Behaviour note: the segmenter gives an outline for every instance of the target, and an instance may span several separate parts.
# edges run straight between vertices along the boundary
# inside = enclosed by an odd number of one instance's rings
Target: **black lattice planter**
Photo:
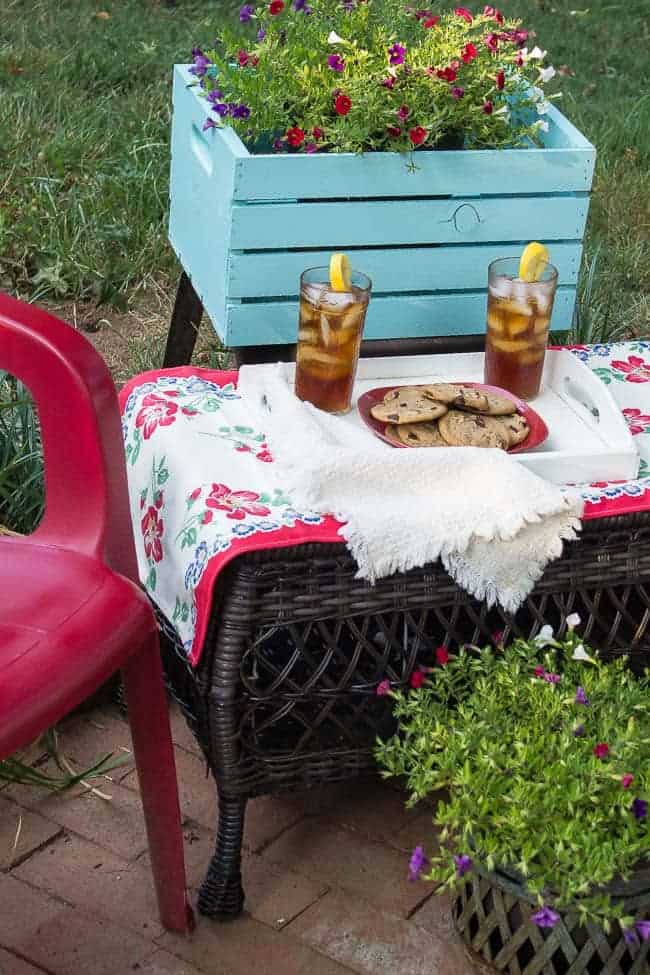
[[[530,919],[539,907],[536,901],[516,879],[499,872],[491,873],[476,867],[466,878],[453,904],[453,918],[459,934],[467,944],[498,971],[514,975],[650,975],[650,941],[637,940],[635,944],[628,944],[618,923],[613,921],[609,935],[596,923],[581,924],[576,913],[559,910],[560,920],[553,928],[541,929]],[[637,921],[650,919],[650,868],[636,872],[628,884],[612,884],[607,890],[613,898],[624,903],[624,913]]]

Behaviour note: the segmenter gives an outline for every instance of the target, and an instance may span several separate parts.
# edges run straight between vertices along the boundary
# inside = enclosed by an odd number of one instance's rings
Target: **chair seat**
[[[3,730],[3,750],[5,755],[22,746],[77,705],[125,662],[125,645],[137,651],[155,629],[155,620],[147,598],[136,585],[88,556],[26,538],[3,540],[0,573],[0,714]]]

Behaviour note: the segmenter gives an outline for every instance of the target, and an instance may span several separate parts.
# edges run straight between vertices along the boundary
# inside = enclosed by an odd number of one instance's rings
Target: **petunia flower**
[[[334,104],[334,109],[337,114],[341,116],[346,116],[349,112],[352,106],[352,102],[348,95],[343,94],[339,94],[335,97]]]
[[[410,113],[410,108],[406,105],[401,105],[399,109],[397,110],[396,114],[400,120],[405,121],[408,117]]]
[[[447,650],[444,646],[440,646],[436,648],[435,653],[436,662],[441,666],[445,666],[449,662],[450,656]]]
[[[592,658],[588,655],[582,643],[576,646],[573,651],[572,655],[572,659],[576,660],[581,661],[593,662]]]
[[[272,16],[276,16],[283,10],[285,5],[283,0],[272,0],[268,8],[269,12]]]
[[[396,79],[392,75],[382,79],[381,85],[385,87],[391,89],[394,87]]]
[[[473,16],[469,10],[463,7],[455,7],[453,13],[463,19],[468,23],[472,24],[473,20]]]
[[[409,682],[412,689],[417,689],[421,688],[424,684],[426,679],[426,675],[424,671],[419,669],[412,673]]]
[[[340,73],[344,71],[345,67],[345,62],[342,56],[338,54],[330,54],[327,59],[328,65],[332,70]]]
[[[426,129],[421,126],[417,126],[409,130],[409,139],[414,146],[420,146],[425,140],[428,134]],[[436,657],[438,660],[438,651],[436,651]]]
[[[589,706],[589,702],[590,703],[582,686],[578,686],[576,692],[575,699],[575,703],[587,706]]]
[[[597,759],[602,759],[606,758],[610,751],[609,746],[607,743],[602,742],[593,747],[593,753]]]
[[[286,133],[286,140],[288,144],[295,148],[299,147],[304,142],[305,134],[301,128],[295,126],[288,129]]]
[[[386,696],[390,692],[391,688],[390,683],[388,679],[384,679],[377,685],[376,692],[376,696]]]
[[[483,16],[492,18],[499,24],[504,24],[504,19],[503,15],[496,7],[489,5],[485,5],[483,11]]]
[[[323,138],[324,133],[322,129],[317,126],[313,128],[312,133],[314,139],[319,140]]]
[[[533,638],[533,642],[537,648],[543,648],[548,645],[552,645],[554,642],[554,635],[552,627],[548,624],[543,626],[539,633]]]
[[[421,874],[429,864],[429,860],[425,854],[422,846],[416,846],[413,851],[409,860],[409,868],[408,879],[412,882],[418,880]]]
[[[452,66],[448,66],[442,69],[437,69],[436,72],[437,77],[447,82],[452,83],[456,80],[457,76],[457,70]]]
[[[284,151],[285,147],[284,141],[280,137],[273,139],[272,148],[276,152]]]
[[[328,36],[327,43],[331,44],[344,43],[344,39],[338,35],[333,29]]]
[[[496,86],[499,91],[503,90],[505,85],[505,72],[502,70],[498,70],[496,77]]]
[[[498,49],[498,45],[499,41],[497,33],[490,33],[484,37],[484,43],[490,52],[496,53]]]
[[[549,907],[545,905],[534,914],[531,916],[531,920],[540,928],[553,928],[560,919],[559,915]]]
[[[471,857],[465,853],[461,855],[454,855],[453,859],[456,867],[456,875],[460,877],[464,876],[467,872],[471,871],[474,865]]]
[[[581,724],[573,728],[573,733],[574,737],[579,738],[585,736],[585,726]]]
[[[392,65],[400,65],[404,63],[406,54],[406,46],[395,43],[388,49],[389,59],[389,63]]]
[[[488,99],[484,101],[482,108],[483,112],[487,115],[491,115],[493,112],[493,107],[494,109],[493,102]]]
[[[252,18],[254,13],[254,6],[250,4],[244,4],[240,9],[239,14],[239,18],[240,22],[245,23],[249,22]]]
[[[468,42],[464,47],[461,54],[461,58],[465,64],[469,64],[474,59],[478,57],[478,51],[474,44]]]
[[[542,83],[546,83],[550,81],[556,75],[556,71],[553,66],[549,66],[544,68],[539,68],[539,76],[538,81]]]
[[[266,30],[262,27],[260,27],[257,33],[256,37],[259,42],[263,41],[266,35]]]
[[[194,65],[190,68],[190,72],[198,78],[204,77],[207,72],[208,68],[212,65],[212,61],[199,49],[195,48],[192,52],[194,59]]]
[[[400,137],[402,129],[398,126],[393,125],[389,125],[385,127],[389,135],[393,137]]]
[[[541,131],[548,132],[549,130],[549,125],[548,121],[542,119],[538,119],[534,124],[537,129]]]
[[[561,682],[561,675],[551,672],[545,672],[543,676],[544,681],[551,684],[556,685]]]
[[[429,29],[434,27],[438,25],[440,21],[440,16],[432,16],[425,19],[422,24],[425,29]]]
[[[634,775],[629,773],[625,773],[621,778],[621,782],[624,789],[628,789],[634,780]]]
[[[634,926],[623,931],[623,937],[626,944],[635,946],[639,944],[639,939]]]
[[[242,103],[242,104],[231,106],[231,114],[233,118],[245,119],[249,118],[251,113],[250,108],[246,105]]]
[[[640,920],[635,923],[636,929],[644,942],[650,940],[650,920]]]
[[[647,809],[648,805],[647,801],[637,797],[633,801],[631,805],[630,810],[637,819],[640,820],[647,818]]]
[[[573,630],[579,626],[581,622],[581,618],[578,613],[573,613],[568,616],[566,620],[567,625],[569,630]]]
[[[211,118],[207,118],[202,127],[202,132],[210,129],[219,127],[217,123]]]
[[[543,678],[545,674],[545,670],[541,665],[537,665],[534,669],[534,673],[535,677],[539,678]]]

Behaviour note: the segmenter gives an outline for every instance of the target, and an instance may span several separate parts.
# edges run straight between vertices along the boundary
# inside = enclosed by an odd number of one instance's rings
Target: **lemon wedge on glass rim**
[[[350,261],[346,254],[342,253],[333,253],[330,259],[329,268],[329,276],[331,288],[337,292],[349,292],[351,289],[351,277],[352,271]]]
[[[523,281],[528,283],[540,280],[546,266],[549,262],[549,253],[546,247],[538,242],[531,242],[524,249],[520,258],[519,271],[519,278]]]

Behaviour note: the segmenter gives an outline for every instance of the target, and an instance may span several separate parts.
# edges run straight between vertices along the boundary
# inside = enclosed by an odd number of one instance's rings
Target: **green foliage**
[[[30,533],[41,519],[44,505],[44,477],[39,425],[28,391],[16,380],[0,372],[0,525],[19,533]]]
[[[53,758],[58,770],[58,774],[50,775],[41,771],[37,768],[12,756],[0,761],[0,783],[24,784],[38,787],[48,791],[60,792],[79,784],[87,784],[86,780],[104,776],[110,771],[123,765],[131,759],[125,755],[114,757],[112,753],[108,753],[91,766],[78,773],[73,769],[59,747],[56,729],[49,729],[42,739],[46,751]]]
[[[633,800],[650,798],[650,674],[635,679],[623,659],[607,664],[592,654],[588,660],[573,659],[574,648],[583,646],[574,631],[563,642],[552,640],[544,647],[517,639],[511,647],[464,648],[443,667],[432,668],[424,688],[408,693],[392,692],[400,732],[376,747],[383,776],[405,776],[412,803],[440,789],[448,789],[449,798],[438,803],[433,820],[440,831],[439,852],[432,857],[430,877],[451,888],[457,880],[452,854],[467,854],[490,870],[499,867],[517,870],[540,903],[577,907],[583,919],[590,917],[605,923],[617,913],[606,896],[597,890],[617,876],[625,877],[648,854],[648,819],[636,819],[631,810]],[[593,751],[600,742],[609,745],[609,753],[601,759]],[[577,688],[582,687],[589,704],[576,703]],[[559,683],[548,682],[535,668],[543,668],[545,676],[560,675]],[[634,775],[631,785],[625,789],[622,776]]]
[[[539,86],[542,58],[521,52],[527,33],[514,34],[521,25],[518,19],[497,23],[495,17],[476,13],[471,23],[451,10],[434,19],[402,3],[388,5],[373,1],[311,0],[308,10],[288,4],[274,15],[273,4],[258,6],[250,21],[250,45],[243,49],[240,32],[221,30],[219,46],[205,53],[217,67],[202,74],[201,83],[207,94],[216,92],[213,111],[215,124],[232,123],[252,148],[258,145],[266,152],[276,138],[276,148],[301,152],[328,151],[406,150],[437,145],[473,148],[496,148],[523,144],[537,137],[543,118],[527,123],[509,110],[513,100],[524,109],[537,104],[541,115],[545,110],[544,94]],[[340,111],[336,95],[349,98],[349,112]],[[199,54],[196,68],[201,74],[206,68]],[[264,32],[263,40],[255,40],[259,28]],[[236,115],[242,105],[244,118]]]

